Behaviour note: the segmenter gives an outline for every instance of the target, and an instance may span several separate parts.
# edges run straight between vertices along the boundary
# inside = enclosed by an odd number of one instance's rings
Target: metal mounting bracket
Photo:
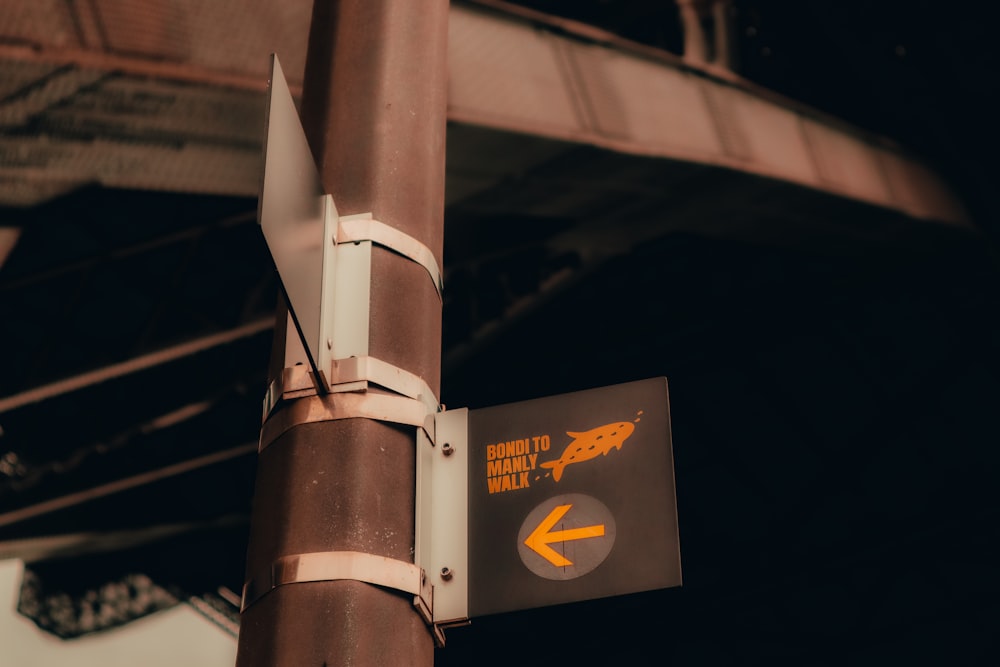
[[[426,571],[434,587],[435,601],[433,612],[434,626],[443,633],[444,628],[469,624],[468,602],[468,408],[441,412],[434,416],[437,445],[418,431],[417,452],[417,472],[415,561]]]
[[[363,384],[363,389],[367,389],[368,381],[401,395],[422,401],[430,414],[437,413],[439,404],[436,397],[423,378],[372,356],[365,356],[334,360],[332,365],[331,380],[334,387],[343,386],[354,387],[358,384]],[[344,392],[358,389],[343,389]]]
[[[432,251],[425,245],[413,237],[389,225],[374,219],[371,212],[340,217],[339,224],[338,244],[368,241],[387,248],[421,265],[428,272],[440,299],[443,289],[443,279],[440,269]]]
[[[365,356],[332,361],[330,377],[332,382],[329,393],[368,392],[370,382],[401,396],[421,401],[429,414],[439,412],[439,405],[436,397],[423,378],[374,357]],[[266,421],[279,401],[318,395],[314,380],[306,366],[297,365],[284,368],[280,376],[269,384],[264,400],[262,421]]]
[[[444,633],[433,625],[433,588],[424,572],[418,565],[369,553],[349,551],[332,551],[283,556],[272,563],[268,573],[256,573],[244,586],[241,607],[241,613],[265,595],[279,587],[287,584],[344,580],[358,581],[396,590],[414,596],[413,604],[424,620],[432,629],[436,645],[444,645]]]
[[[285,432],[300,424],[354,418],[364,418],[414,426],[424,433],[432,443],[436,441],[434,415],[422,401],[404,396],[368,392],[364,393],[344,393],[307,396],[290,403],[286,408],[274,414],[262,425],[258,451],[263,451]]]

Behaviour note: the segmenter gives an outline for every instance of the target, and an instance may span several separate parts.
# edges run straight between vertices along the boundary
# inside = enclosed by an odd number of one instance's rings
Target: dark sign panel
[[[469,411],[469,617],[624,594],[681,585],[681,572],[666,378],[653,379],[477,410]]]

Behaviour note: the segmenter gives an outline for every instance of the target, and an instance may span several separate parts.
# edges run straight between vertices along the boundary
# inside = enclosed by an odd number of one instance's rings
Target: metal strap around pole
[[[263,451],[281,435],[292,428],[301,424],[353,418],[365,418],[415,426],[424,429],[434,442],[434,415],[437,409],[431,410],[420,400],[398,395],[368,393],[341,393],[307,396],[293,401],[284,409],[271,416],[262,426],[258,451]]]
[[[381,586],[417,596],[423,595],[426,588],[426,577],[416,564],[367,553],[350,551],[334,551],[309,553],[284,556],[273,562],[269,573],[249,579],[244,586],[241,608],[241,613],[259,599],[279,586],[295,583],[347,580],[353,580]]]
[[[346,216],[341,216],[339,222],[338,244],[365,241],[369,241],[387,248],[423,266],[430,276],[440,299],[443,289],[443,281],[442,274],[432,251],[423,243],[391,226],[372,218],[372,212]]]
[[[438,408],[438,400],[423,378],[382,360],[371,356],[361,356],[334,360],[331,375],[331,385],[351,384],[361,381],[369,381],[404,396],[422,401],[431,413],[436,412]]]

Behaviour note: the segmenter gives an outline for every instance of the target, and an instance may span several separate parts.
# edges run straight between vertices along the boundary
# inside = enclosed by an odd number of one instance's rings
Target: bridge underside
[[[840,664],[858,659],[986,655],[985,627],[997,624],[997,546],[984,526],[995,525],[996,426],[987,419],[998,396],[997,267],[946,185],[929,167],[897,147],[733,77],[556,20],[457,4],[452,12],[446,211],[443,397],[446,405],[475,407],[659,375],[671,379],[685,589],[481,621],[451,633],[439,664],[488,664],[511,636],[546,665],[556,656],[602,661],[746,664],[754,661]],[[129,3],[24,3],[0,41],[0,217],[0,330],[0,557],[24,557],[41,576],[25,584],[38,622],[67,637],[91,629],[65,622],[44,603],[142,570],[163,587],[231,612],[219,588],[239,591],[266,366],[277,285],[255,219],[266,53],[277,50],[291,77],[301,79],[309,3],[212,3],[211,16],[195,25],[136,13]]]

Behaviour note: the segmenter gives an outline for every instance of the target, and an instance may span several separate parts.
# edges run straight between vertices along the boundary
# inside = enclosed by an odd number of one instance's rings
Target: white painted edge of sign
[[[422,431],[418,431],[417,464],[416,535],[415,551],[416,560],[427,573],[434,588],[433,621],[440,627],[468,624],[468,454],[468,408],[439,412],[434,418],[435,447]]]

